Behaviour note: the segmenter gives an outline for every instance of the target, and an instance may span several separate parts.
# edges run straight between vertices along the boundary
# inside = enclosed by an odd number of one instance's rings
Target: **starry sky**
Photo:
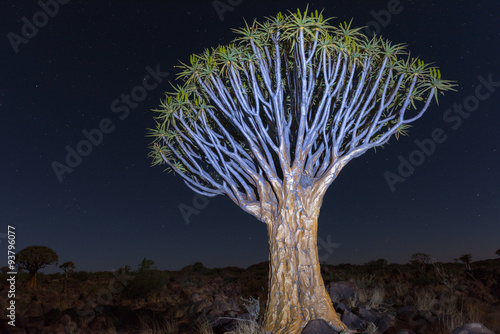
[[[239,266],[244,267],[268,260],[267,232],[264,224],[242,210],[226,197],[198,198],[176,175],[149,165],[147,128],[153,127],[152,111],[176,81],[176,65],[206,48],[229,43],[235,36],[230,30],[251,21],[306,6],[306,1],[274,1],[226,0],[214,1],[151,1],[5,0],[0,2],[0,146],[0,247],[6,250],[7,225],[15,226],[17,250],[33,245],[47,245],[59,254],[59,263],[74,261],[77,270],[98,271],[113,270],[128,264],[133,268],[145,257],[153,260],[159,269],[176,270],[198,261],[209,267]],[[309,9],[324,9],[324,17],[335,17],[333,24],[353,20],[353,26],[366,26],[396,43],[406,43],[413,54],[438,65],[444,78],[459,81],[457,92],[446,92],[411,129],[410,135],[351,161],[343,170],[327,192],[319,220],[319,255],[323,262],[360,264],[379,258],[398,263],[406,263],[414,252],[425,252],[440,261],[451,261],[465,253],[471,253],[474,260],[494,258],[500,240],[500,109],[500,6],[497,1],[395,1],[336,0],[332,1],[309,1]],[[68,158],[68,153],[79,147],[87,156]],[[193,214],[186,218],[179,208],[192,208]],[[53,166],[64,166],[64,173],[56,173]],[[45,272],[58,270],[52,265]]]

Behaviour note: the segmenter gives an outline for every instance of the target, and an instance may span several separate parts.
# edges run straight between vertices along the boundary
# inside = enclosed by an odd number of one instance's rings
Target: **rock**
[[[59,323],[58,323],[51,326],[51,330],[52,334],[66,334],[65,327],[65,326]]]
[[[304,334],[337,334],[340,333],[336,331],[329,326],[326,321],[325,321],[321,319],[316,319],[308,322],[304,329],[303,329],[301,333]]]
[[[385,333],[388,329],[394,326],[396,320],[393,318],[389,316],[385,315],[377,320],[376,324],[377,328],[377,332],[381,333]]]
[[[44,315],[45,321],[45,326],[50,326],[56,323],[61,316],[61,312],[60,310],[56,308],[52,308]]]
[[[415,332],[409,329],[403,329],[399,330],[396,334],[416,334]]]
[[[409,295],[406,295],[406,296],[403,301],[403,305],[414,305],[415,303],[415,301],[413,297]]]
[[[178,334],[193,334],[197,333],[197,331],[192,325],[185,323],[181,323],[178,328]]]
[[[90,334],[93,332],[88,328],[79,328],[76,333],[77,334]]]
[[[352,312],[346,310],[343,314],[341,319],[344,324],[350,329],[355,330],[359,330],[366,327],[368,325],[366,321],[363,320]]]
[[[410,322],[415,320],[415,318],[420,317],[419,313],[415,307],[413,306],[405,306],[398,308],[396,312],[396,318],[405,321]]]
[[[66,334],[73,334],[77,332],[78,327],[76,323],[74,322],[70,322],[64,326]]]
[[[359,313],[360,318],[368,322],[375,323],[379,316],[378,316],[377,312],[363,308],[361,308],[358,313]]]
[[[44,317],[42,316],[38,317],[31,317],[29,318],[29,322],[27,323],[26,328],[29,333],[34,332],[36,333],[40,331],[44,327],[45,323]]]
[[[61,316],[58,321],[65,326],[69,324],[72,320],[70,316],[67,314],[65,314]]]
[[[468,323],[453,330],[451,334],[494,334],[494,332],[485,327],[483,324],[479,323]]]
[[[330,283],[327,287],[327,291],[329,292],[332,302],[338,303],[343,300],[354,299],[355,295],[355,285],[350,282],[342,281],[344,282],[334,282]]]
[[[88,324],[89,328],[93,331],[103,331],[109,329],[109,327],[110,327],[106,318],[104,315],[98,315]]]
[[[188,314],[196,314],[201,312],[206,308],[210,307],[213,304],[207,300],[200,300],[189,307],[188,312]]]
[[[8,334],[26,334],[26,330],[22,328],[14,327],[11,326],[7,327],[3,333]]]
[[[345,311],[351,311],[352,313],[352,309],[345,305],[345,304],[341,302],[337,304],[336,311],[339,313],[343,313]]]

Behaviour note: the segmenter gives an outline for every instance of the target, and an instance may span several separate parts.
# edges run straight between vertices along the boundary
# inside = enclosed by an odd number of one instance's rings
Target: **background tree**
[[[494,253],[499,256],[500,256],[500,249],[499,249]]]
[[[72,271],[76,268],[73,262],[69,261],[68,261],[59,266],[59,268],[60,268],[64,271],[65,275],[65,279],[67,280],[69,273],[74,272]]]
[[[29,274],[28,281],[26,285],[29,288],[35,288],[37,285],[36,277],[38,270],[42,269],[47,265],[53,264],[57,264],[58,260],[58,256],[55,251],[45,246],[30,246],[25,248],[18,253],[16,258],[17,264],[19,268],[27,270]]]
[[[424,270],[426,267],[430,262],[430,255],[423,253],[413,253],[410,259],[410,264],[414,265],[416,267],[420,270]]]
[[[156,269],[156,267],[153,260],[144,258],[138,266],[138,270],[132,274],[135,276],[133,280],[129,282],[122,292],[122,296],[128,299],[148,298],[161,290],[165,284],[166,274]]]
[[[470,264],[472,259],[472,255],[470,254],[464,254],[460,256],[459,259],[461,261],[465,264],[466,270],[470,271],[471,269]]]
[[[65,275],[64,283],[63,292],[65,292],[67,287],[67,280],[69,275],[75,268],[74,262],[68,261],[59,266],[59,268],[60,268],[64,271]]]
[[[317,223],[322,201],[327,189],[348,162],[369,150],[387,143],[391,137],[406,133],[410,123],[421,117],[438,93],[452,89],[453,84],[442,79],[438,69],[406,54],[404,45],[394,44],[380,37],[368,38],[346,23],[332,28],[319,12],[309,13],[305,10],[286,15],[279,14],[263,23],[256,22],[234,31],[241,36],[227,46],[218,46],[199,55],[191,55],[189,64],[181,64],[183,85],[175,88],[156,111],[157,127],[149,134],[155,137],[152,147],[153,164],[167,164],[193,191],[206,196],[225,195],[243,209],[267,225],[270,250],[270,269],[267,308],[264,321],[266,330],[275,333],[297,333],[312,319],[324,319],[335,330],[347,329],[334,310],[320,274],[317,247]]]
[[[156,267],[153,260],[147,259],[145,257],[139,265],[138,270],[139,272],[144,271],[155,270],[156,268]]]

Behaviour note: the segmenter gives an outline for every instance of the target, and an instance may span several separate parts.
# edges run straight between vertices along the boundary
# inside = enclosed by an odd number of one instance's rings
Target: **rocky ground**
[[[29,290],[21,287],[27,275],[19,274],[16,295],[16,327],[8,326],[5,310],[0,316],[0,333],[84,334],[105,333],[216,333],[265,333],[257,324],[262,318],[266,303],[268,262],[242,269],[233,267],[216,269],[205,268],[200,262],[178,271],[160,271],[152,269],[133,271],[125,267],[115,273],[105,272],[98,273],[74,272],[66,281],[61,274],[38,275],[38,288]],[[500,333],[500,259],[473,262],[469,271],[463,264],[436,264],[408,265],[387,264],[384,260],[373,261],[363,266],[349,265],[322,265],[322,272],[327,289],[342,320],[351,330],[361,333],[451,333],[455,334],[478,333]],[[4,311],[8,306],[6,273],[0,279],[0,306]],[[323,333],[320,320],[309,324],[303,333]]]

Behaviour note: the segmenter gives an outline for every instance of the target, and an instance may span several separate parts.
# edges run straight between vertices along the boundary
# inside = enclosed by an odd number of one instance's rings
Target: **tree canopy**
[[[16,260],[18,267],[28,271],[30,275],[27,284],[28,287],[36,287],[36,275],[38,271],[43,268],[47,265],[53,264],[57,264],[58,260],[58,256],[56,252],[50,248],[45,246],[29,246],[20,251],[17,255]]]
[[[23,269],[28,271],[29,273],[33,273],[45,267],[46,265],[57,264],[58,260],[58,256],[56,252],[50,248],[45,246],[29,246],[20,251],[17,255],[17,263],[19,267]]]
[[[227,195],[245,210],[259,217],[259,203],[262,198],[262,184],[269,184],[275,193],[279,193],[287,173],[293,170],[299,172],[304,185],[328,186],[340,168],[353,158],[362,154],[367,150],[387,143],[391,137],[406,134],[410,123],[422,116],[432,99],[438,99],[439,94],[453,89],[454,83],[441,78],[440,70],[435,66],[411,55],[403,44],[395,44],[379,36],[369,38],[346,22],[334,27],[316,11],[309,13],[305,10],[285,15],[279,13],[263,23],[255,22],[235,31],[239,36],[228,45],[207,49],[201,54],[191,55],[189,63],[181,63],[179,77],[185,84],[176,86],[156,110],[156,128],[151,130],[153,164],[167,164],[169,169],[180,175],[191,189],[206,196]]]

